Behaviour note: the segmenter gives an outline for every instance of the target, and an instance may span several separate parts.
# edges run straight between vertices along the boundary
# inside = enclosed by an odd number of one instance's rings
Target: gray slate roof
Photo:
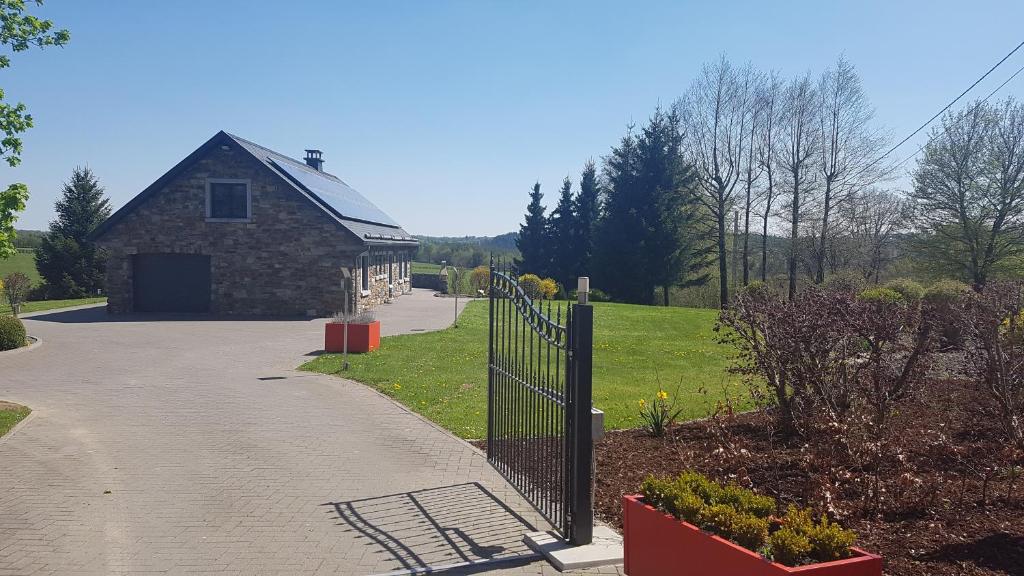
[[[419,242],[368,200],[336,176],[313,169],[302,162],[281,154],[240,137],[221,131],[196,150],[109,217],[89,236],[94,240],[99,238],[147,198],[159,190],[183,170],[199,159],[213,146],[224,144],[229,140],[248,152],[270,170],[323,210],[349,232],[368,245],[397,244],[414,247]]]
[[[416,240],[376,206],[339,178],[331,174],[313,169],[303,162],[281,154],[253,142],[229,133],[225,134],[276,173],[310,198],[356,236],[371,244],[393,243],[416,244]],[[301,172],[301,180],[292,176],[289,172]],[[324,190],[338,192],[330,195],[325,194]]]

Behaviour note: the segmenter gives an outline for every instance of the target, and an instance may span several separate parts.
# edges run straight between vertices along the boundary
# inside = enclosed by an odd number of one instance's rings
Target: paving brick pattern
[[[373,574],[528,554],[520,536],[543,522],[488,465],[477,451],[362,385],[336,378],[293,371],[303,355],[322,348],[322,321],[231,321],[110,317],[96,308],[38,315],[25,321],[30,333],[44,340],[35,350],[0,356],[0,398],[31,406],[35,412],[0,444],[0,576],[44,574]],[[450,573],[554,574],[544,562],[522,560],[454,570]],[[618,573],[616,568],[591,573]]]

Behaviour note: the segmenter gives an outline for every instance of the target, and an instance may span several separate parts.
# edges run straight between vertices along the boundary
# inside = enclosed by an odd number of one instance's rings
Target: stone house
[[[91,236],[108,254],[106,288],[109,312],[207,312],[216,314],[329,316],[344,309],[347,297],[349,310],[362,311],[396,298],[410,289],[411,261],[418,242],[382,211],[337,177],[324,171],[322,152],[308,149],[303,163],[241,138],[221,131],[109,217]]]

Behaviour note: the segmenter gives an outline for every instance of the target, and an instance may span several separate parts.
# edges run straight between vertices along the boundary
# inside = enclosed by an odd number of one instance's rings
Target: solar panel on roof
[[[328,175],[314,172],[285,162],[279,162],[271,158],[271,162],[308,190],[319,198],[344,217],[397,227],[398,224],[377,207],[355,190],[342,182]]]

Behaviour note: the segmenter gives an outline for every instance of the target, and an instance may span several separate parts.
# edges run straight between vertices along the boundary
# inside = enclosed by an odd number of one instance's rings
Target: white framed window
[[[213,222],[247,222],[251,220],[251,212],[252,204],[250,179],[229,179],[211,178],[206,181],[206,220]]]

